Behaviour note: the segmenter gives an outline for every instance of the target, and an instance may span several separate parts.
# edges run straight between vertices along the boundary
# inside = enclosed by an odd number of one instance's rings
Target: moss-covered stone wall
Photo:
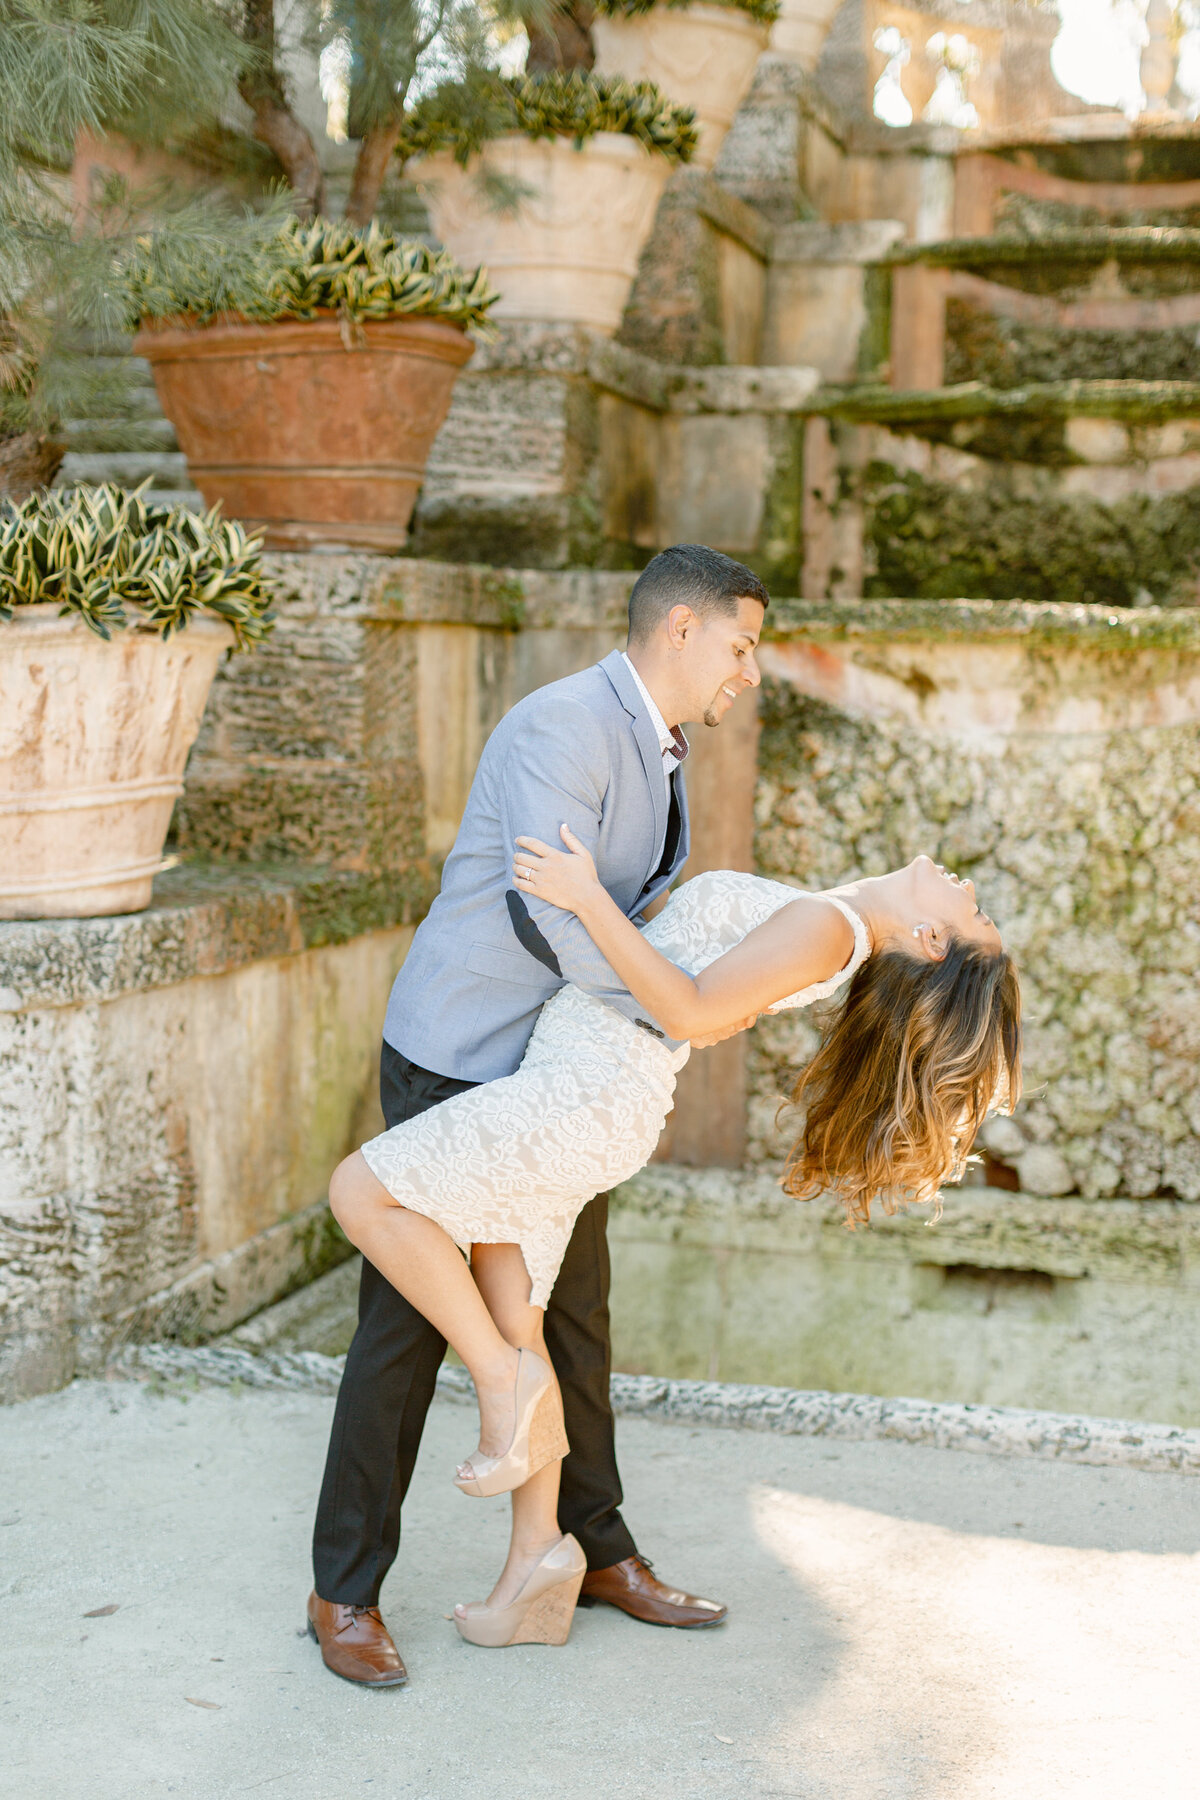
[[[1094,137],[1064,138],[1049,136],[1024,143],[1013,142],[994,152],[1003,160],[1033,166],[1049,175],[1077,182],[1128,183],[1131,200],[1135,200],[1139,184],[1200,179],[1200,140],[1186,130],[1157,136],[1142,132],[1117,132],[1109,141]]]
[[[1011,191],[1004,193],[996,209],[994,229],[1000,235],[1040,242],[1053,233],[1091,229],[1110,229],[1115,225],[1128,228],[1195,228],[1200,225],[1200,206],[1137,206],[1137,185],[1130,185],[1130,206],[1118,215],[1091,204]]]
[[[1134,493],[1109,505],[1089,495],[1062,493],[1046,479],[1039,490],[1015,481],[1002,466],[988,486],[962,486],[876,463],[865,470],[861,479],[869,568],[863,588],[867,596],[950,598],[963,595],[1119,605],[1196,603],[1200,569],[1200,487],[1158,497]]]
[[[982,902],[997,919],[1021,968],[1026,1020],[1027,1094],[1015,1119],[994,1121],[987,1140],[996,1163],[1011,1167],[1025,1192],[1200,1200],[1200,1101],[1194,1076],[1200,1055],[1200,938],[1194,897],[1200,890],[1200,727],[972,732],[920,728],[901,713],[867,717],[769,680],[764,689],[756,855],[762,871],[815,887],[889,870],[923,851],[976,881]],[[786,1142],[773,1127],[780,1096],[816,1043],[812,1021],[801,1012],[766,1021],[756,1029],[751,1061],[750,1159],[774,1158]],[[1053,682],[1057,648],[1031,649],[1023,680]],[[1111,692],[1128,682],[1128,669],[1111,656]],[[920,683],[923,657],[914,651],[908,681]]]
[[[958,297],[947,301],[945,379],[948,385],[977,380],[999,389],[1014,389],[1026,384],[1068,380],[1095,380],[1194,381],[1200,369],[1200,352],[1195,325],[1135,331],[1108,329],[1081,330],[1004,318]]]

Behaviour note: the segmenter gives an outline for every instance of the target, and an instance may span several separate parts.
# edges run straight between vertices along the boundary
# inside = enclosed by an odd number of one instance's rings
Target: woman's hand
[[[558,851],[533,837],[516,837],[517,852],[513,865],[513,878],[520,893],[577,914],[598,894],[604,894],[592,856],[565,824],[560,827],[560,835],[567,851]]]

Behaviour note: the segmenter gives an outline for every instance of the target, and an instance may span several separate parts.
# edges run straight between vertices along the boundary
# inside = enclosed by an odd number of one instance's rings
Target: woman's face
[[[925,856],[918,856],[909,867],[913,882],[913,898],[922,921],[947,928],[956,935],[996,951],[1003,949],[1001,934],[994,923],[977,903],[973,881],[961,878]]]

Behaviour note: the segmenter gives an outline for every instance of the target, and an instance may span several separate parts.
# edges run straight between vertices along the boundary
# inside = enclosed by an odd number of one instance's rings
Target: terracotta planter
[[[200,617],[166,643],[150,631],[120,630],[107,644],[76,618],[61,618],[55,604],[21,608],[0,627],[0,919],[96,916],[143,910],[148,905],[175,799],[182,790],[184,768],[219,660],[234,640],[232,631],[215,619]]]
[[[700,143],[692,166],[711,169],[735,114],[750,86],[759,57],[767,45],[770,29],[735,7],[701,4],[678,9],[659,6],[636,16],[596,17],[591,28],[596,50],[595,72],[600,75],[622,75],[631,81],[652,81],[671,102],[696,109]]]
[[[488,142],[472,167],[465,171],[443,152],[409,166],[426,197],[436,235],[465,266],[483,263],[502,297],[492,309],[492,317],[579,323],[606,335],[617,330],[671,164],[625,134],[599,133],[578,150],[567,139],[533,140],[516,133]],[[480,162],[485,171],[506,177],[528,192],[513,212],[491,210],[478,184]]]
[[[268,546],[279,548],[344,545],[391,553],[402,547],[431,444],[446,415],[457,373],[474,351],[465,330],[433,319],[395,319],[365,323],[348,349],[336,318],[261,324],[232,321],[209,325],[147,324],[133,346],[150,361],[161,404],[174,426],[192,478],[209,505],[220,499],[226,514],[263,529]]]

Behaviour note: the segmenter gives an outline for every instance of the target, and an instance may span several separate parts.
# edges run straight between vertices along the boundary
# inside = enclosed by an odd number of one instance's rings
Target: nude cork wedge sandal
[[[576,1539],[568,1533],[552,1548],[530,1574],[516,1599],[505,1607],[494,1608],[484,1603],[472,1603],[454,1614],[456,1627],[464,1640],[477,1646],[495,1648],[534,1643],[561,1646],[567,1642],[581,1584],[586,1571],[586,1559]]]
[[[570,1449],[563,1427],[551,1369],[544,1359],[531,1350],[521,1349],[515,1385],[516,1422],[509,1448],[500,1455],[486,1456],[476,1451],[453,1479],[461,1491],[473,1497],[493,1497],[517,1489],[550,1462],[564,1458]]]

